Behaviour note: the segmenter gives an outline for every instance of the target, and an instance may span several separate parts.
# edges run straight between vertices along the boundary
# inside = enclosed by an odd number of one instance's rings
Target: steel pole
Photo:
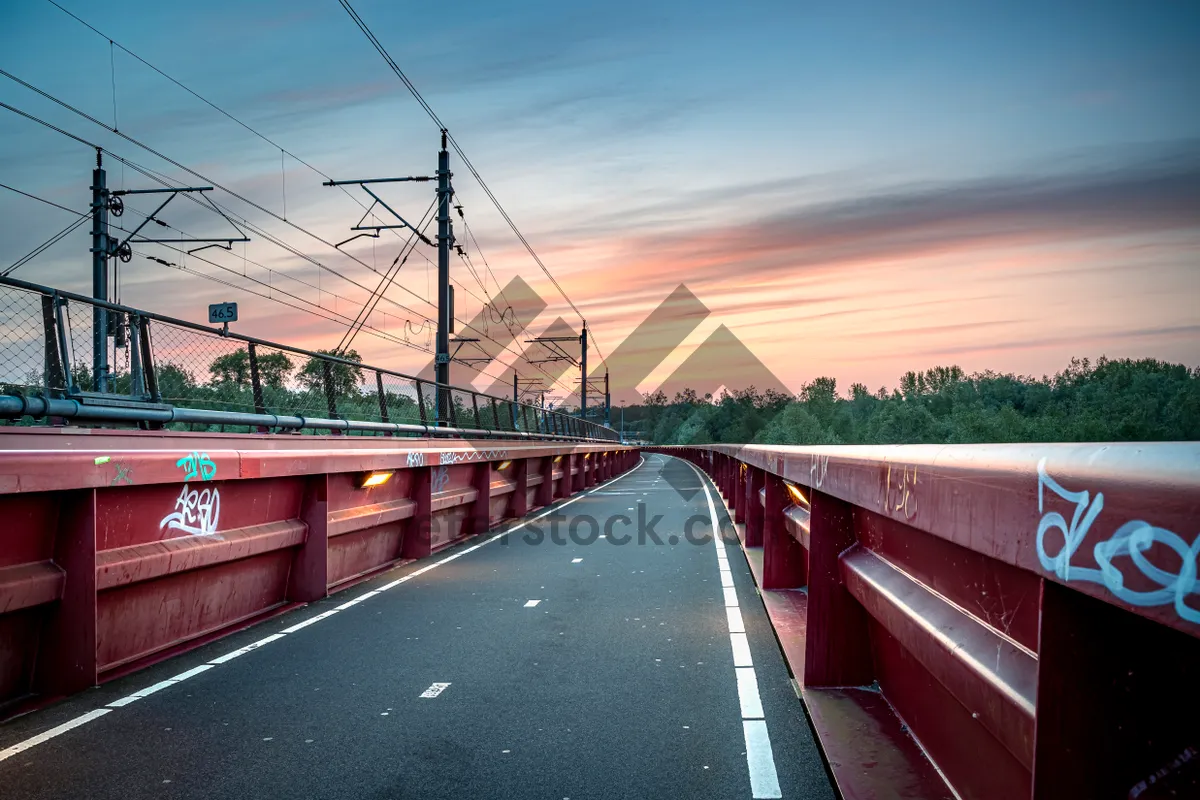
[[[108,194],[106,186],[106,173],[102,166],[101,151],[97,148],[96,167],[93,172],[91,213],[92,217],[92,236],[93,298],[107,302],[109,245],[108,238]],[[108,374],[107,352],[108,332],[108,309],[98,305],[93,307],[93,391],[107,392]],[[72,366],[68,364],[63,367],[69,372]]]
[[[450,384],[449,355],[449,333],[451,326],[451,305],[449,287],[449,273],[450,251],[453,237],[450,216],[450,201],[452,192],[450,184],[449,157],[447,147],[447,132],[444,128],[441,132],[441,148],[438,155],[437,188],[438,216],[438,321],[436,341],[435,368],[436,392],[437,398],[435,416],[439,421],[447,414],[449,399],[445,387]]]

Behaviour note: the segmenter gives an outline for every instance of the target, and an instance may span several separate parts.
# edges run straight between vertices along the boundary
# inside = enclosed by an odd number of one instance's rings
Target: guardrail
[[[632,468],[638,452],[614,444],[481,441],[423,441],[379,438],[293,437],[175,432],[77,431],[24,427],[0,429],[0,570],[0,718],[50,698],[75,692],[338,590],[395,565],[429,555],[508,518],[516,518]]]
[[[1200,470],[1200,444],[1145,444],[838,447],[701,446],[646,448],[687,459],[709,472],[722,492],[789,664],[842,794],[851,798],[968,798],[978,800],[1200,797]]]
[[[188,426],[189,430],[224,430],[228,427],[256,430],[326,430],[346,433],[616,441],[620,435],[608,427],[568,414],[431,381],[330,354],[310,351],[10,278],[0,278],[0,418],[132,423],[151,428]],[[95,368],[95,342],[103,340],[109,369]]]

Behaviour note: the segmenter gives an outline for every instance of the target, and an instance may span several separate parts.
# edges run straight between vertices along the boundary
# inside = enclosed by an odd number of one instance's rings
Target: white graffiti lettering
[[[424,466],[425,460],[425,454],[422,452],[409,452],[407,458],[407,465],[409,468],[420,467]]]
[[[184,484],[175,505],[175,510],[160,521],[160,529],[177,530],[191,535],[216,537],[219,523],[220,503],[219,493],[216,487],[195,490]]]
[[[491,449],[487,450],[474,450],[444,451],[439,454],[439,463],[449,465],[466,462],[479,461],[505,460],[509,458],[509,451],[505,449]]]
[[[1179,535],[1141,520],[1132,520],[1120,526],[1110,539],[1096,544],[1092,551],[1098,569],[1073,565],[1071,560],[1104,507],[1103,494],[1098,492],[1093,499],[1087,491],[1068,491],[1048,475],[1044,458],[1038,462],[1038,511],[1043,515],[1038,525],[1036,541],[1037,553],[1043,568],[1065,581],[1080,580],[1104,585],[1115,597],[1131,605],[1145,607],[1173,604],[1177,615],[1190,622],[1200,623],[1200,611],[1186,604],[1188,595],[1200,592],[1197,576],[1197,563],[1200,558],[1200,535],[1190,545]],[[1161,588],[1148,591],[1138,591],[1125,587],[1125,575],[1113,561],[1125,556],[1142,575]],[[1162,544],[1174,551],[1181,561],[1178,574],[1172,573],[1150,562],[1145,553],[1156,543]],[[1060,512],[1045,510],[1045,489],[1075,506],[1070,523]],[[1046,532],[1057,529],[1063,537],[1063,546],[1054,556],[1048,555],[1045,543]]]
[[[885,495],[884,506],[889,511],[901,511],[906,519],[913,519],[916,514],[916,496],[915,492],[918,481],[918,470],[916,466],[911,467],[907,465],[894,471],[889,462],[885,482]]]
[[[820,488],[824,481],[828,471],[829,459],[829,455],[812,455],[810,465],[810,480],[809,485],[813,488]]]
[[[445,466],[440,466],[434,471],[431,489],[433,493],[441,492],[445,487],[449,480],[448,468]]]

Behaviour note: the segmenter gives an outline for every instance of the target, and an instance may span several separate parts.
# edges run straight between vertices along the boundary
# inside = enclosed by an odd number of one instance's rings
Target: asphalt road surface
[[[737,541],[719,543],[711,537],[710,500],[725,527],[728,519],[716,491],[686,462],[649,454],[636,470],[557,505],[508,534],[492,533],[40,711],[0,726],[0,797],[4,800],[186,798],[505,798],[786,798],[830,800],[834,792]]]

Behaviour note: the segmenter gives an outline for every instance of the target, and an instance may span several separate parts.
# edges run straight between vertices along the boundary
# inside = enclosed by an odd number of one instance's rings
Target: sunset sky
[[[1200,365],[1200,6],[1186,2],[804,2],[406,3],[356,0],[355,7],[437,112],[583,314],[606,355],[681,283],[711,312],[638,387],[652,391],[707,338],[724,325],[793,391],[816,376],[894,387],[903,372],[942,364],[1036,375],[1056,372],[1073,356],[1149,357]],[[433,173],[438,130],[334,0],[181,3],[59,0],[84,20],[325,173],[340,179]],[[227,119],[43,0],[20,0],[0,14],[0,68],[98,117],[166,155],[282,215],[331,243],[346,239],[364,210],[313,172]],[[340,276],[256,234],[247,247],[199,254],[238,274],[189,258],[185,275],[139,256],[122,268],[121,301],[203,322],[209,302],[238,300],[244,332],[311,348],[336,346],[345,326],[202,278],[206,273],[331,315],[353,313],[376,274],[325,244],[217,190],[212,199]],[[477,315],[483,298],[520,275],[547,304],[528,329],[536,335],[560,318],[577,329],[579,319],[529,258],[457,158],[455,185],[479,247],[457,228],[482,281],[455,257],[451,267],[462,321]],[[0,182],[80,211],[86,210],[94,153],[87,147],[0,108]],[[198,179],[0,75],[0,99],[186,186]],[[429,260],[414,255],[370,323],[424,347],[435,278]],[[71,215],[0,188],[0,270],[73,221]],[[14,273],[15,277],[87,293],[91,283],[86,227]],[[363,332],[354,344],[368,361],[416,373],[431,357]],[[194,236],[233,235],[222,218],[177,198],[161,218]],[[433,199],[430,183],[382,188],[394,209],[418,219]],[[346,248],[380,272],[392,263],[402,242],[390,234]],[[130,189],[157,185],[110,159],[108,184]],[[505,368],[488,366],[475,385],[486,389]],[[144,244],[138,251],[182,263],[179,255]],[[146,197],[129,206],[149,212]]]

